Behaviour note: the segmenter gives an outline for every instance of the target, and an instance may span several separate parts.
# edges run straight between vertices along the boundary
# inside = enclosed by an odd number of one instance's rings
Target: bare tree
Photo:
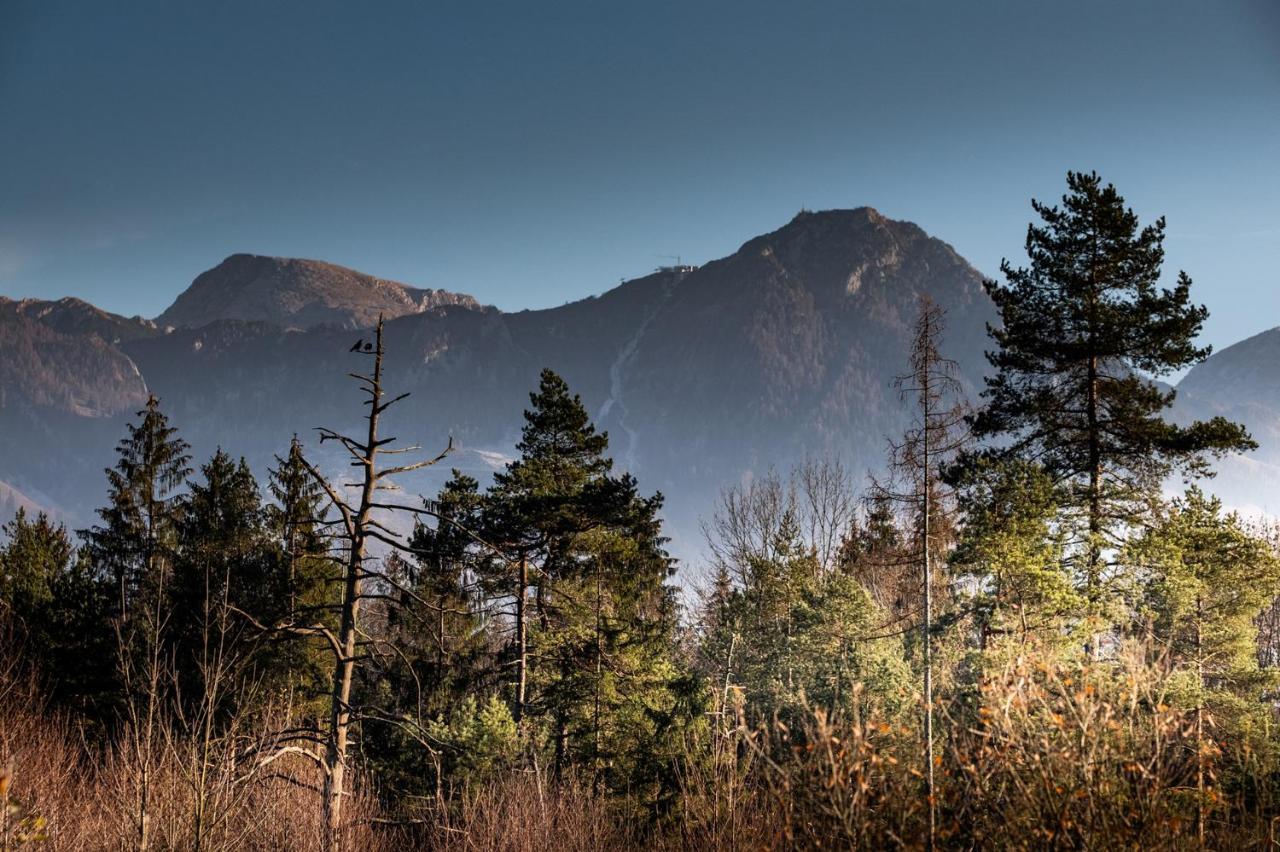
[[[842,547],[855,523],[858,504],[854,478],[843,462],[836,457],[814,458],[810,457],[794,468],[785,479],[772,469],[760,478],[722,490],[712,517],[703,522],[703,532],[717,569],[724,570],[739,585],[745,581],[743,573],[754,560],[769,560],[776,556],[779,534],[788,517],[801,534],[800,546],[813,555],[820,570],[831,571],[839,560]]]
[[[326,849],[335,852],[341,847],[343,797],[347,794],[348,751],[354,726],[367,717],[390,721],[369,709],[352,706],[352,689],[358,661],[385,651],[386,642],[362,627],[361,614],[365,601],[386,599],[391,588],[425,606],[431,606],[391,572],[381,570],[370,546],[412,551],[403,536],[386,523],[395,513],[432,514],[431,509],[388,502],[382,493],[397,490],[389,478],[438,463],[452,450],[452,442],[435,458],[383,468],[381,456],[419,451],[419,446],[388,449],[397,439],[380,437],[381,415],[409,395],[404,393],[387,400],[383,382],[384,347],[382,318],[378,320],[373,347],[352,351],[373,361],[371,373],[350,373],[366,395],[365,434],[358,439],[321,426],[319,430],[321,443],[332,441],[344,448],[360,478],[344,486],[358,490],[358,497],[349,498],[308,460],[302,459],[305,468],[324,493],[333,515],[322,523],[336,529],[336,540],[342,543],[332,556],[339,575],[338,600],[329,607],[296,609],[286,621],[270,626],[256,625],[272,633],[318,638],[332,654],[333,666],[327,721],[318,729],[294,729],[272,739],[270,749],[257,763],[261,767],[287,754],[301,754],[317,762],[323,774],[322,795]]]
[[[923,711],[925,777],[928,811],[928,848],[933,849],[936,841],[936,792],[934,767],[933,646],[935,596],[940,591],[934,571],[935,564],[952,535],[948,509],[952,499],[940,473],[954,459],[966,440],[963,428],[965,409],[956,375],[957,363],[940,356],[939,341],[945,328],[945,312],[927,296],[922,296],[909,359],[910,371],[894,381],[904,399],[910,399],[914,410],[912,422],[900,441],[890,442],[890,474],[887,480],[873,482],[873,493],[906,507],[915,532],[913,546],[906,548],[905,559],[919,569],[920,625],[923,653]]]

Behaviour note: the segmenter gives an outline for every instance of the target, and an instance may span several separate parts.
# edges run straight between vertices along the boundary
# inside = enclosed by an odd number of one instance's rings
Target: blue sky
[[[8,0],[0,4],[0,295],[49,297],[75,294],[116,312],[156,315],[201,271],[238,251],[325,259],[417,285],[459,289],[507,309],[550,306],[595,293],[679,255],[696,263],[730,253],[746,239],[784,224],[797,210],[872,205],[891,217],[914,220],[991,274],[1002,257],[1020,258],[1031,197],[1057,198],[1067,169],[1100,170],[1144,216],[1168,216],[1168,269],[1186,268],[1212,314],[1205,337],[1219,346],[1280,323],[1280,5],[1273,2],[805,2],[403,2],[79,2]]]

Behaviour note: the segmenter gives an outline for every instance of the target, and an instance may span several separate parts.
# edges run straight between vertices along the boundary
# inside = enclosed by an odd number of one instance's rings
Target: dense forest
[[[398,489],[397,475],[449,460],[392,437],[415,429],[396,417],[397,388],[384,386],[383,364],[397,356],[377,328],[334,382],[364,417],[359,435],[321,429],[310,439],[345,451],[350,472],[332,478],[309,460],[305,439],[284,435],[275,467],[259,473],[221,451],[199,463],[154,396],[122,437],[95,525],[78,531],[21,511],[4,525],[0,557],[0,848],[260,849],[1259,848],[1273,846],[1280,812],[1280,536],[1272,527],[1231,514],[1210,493],[1211,460],[1254,446],[1244,428],[1220,418],[1177,425],[1165,418],[1174,395],[1157,381],[1208,357],[1196,340],[1206,317],[1185,274],[1162,287],[1164,220],[1143,226],[1114,188],[1094,174],[1071,173],[1061,205],[1035,204],[1024,266],[1007,263],[987,288],[999,311],[982,398],[965,400],[947,354],[945,313],[922,296],[911,355],[897,384],[913,426],[886,440],[884,468],[871,479],[827,458],[727,488],[705,525],[706,565],[678,566],[666,551],[661,498],[612,465],[609,445],[567,383],[548,369],[530,395],[516,457],[487,484],[458,472],[427,499]]]

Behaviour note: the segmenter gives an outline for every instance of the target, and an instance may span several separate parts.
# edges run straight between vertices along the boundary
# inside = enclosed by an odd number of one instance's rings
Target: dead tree
[[[371,373],[350,372],[367,396],[364,435],[358,439],[324,427],[318,428],[321,444],[331,441],[343,447],[359,477],[343,486],[357,490],[358,497],[350,498],[304,457],[301,462],[324,493],[332,513],[323,523],[334,529],[341,544],[332,556],[340,580],[338,598],[331,606],[295,611],[285,622],[259,628],[272,633],[319,638],[333,656],[333,671],[326,724],[317,729],[293,729],[274,737],[257,762],[259,769],[290,753],[311,759],[321,768],[325,849],[335,852],[341,847],[343,797],[349,795],[347,774],[349,746],[354,726],[367,718],[387,719],[353,706],[351,694],[358,662],[386,643],[366,633],[360,624],[362,603],[371,599],[385,599],[389,587],[418,600],[416,593],[387,572],[379,569],[370,546],[410,552],[405,539],[385,523],[386,517],[397,513],[430,514],[426,509],[389,502],[382,494],[398,489],[389,478],[436,464],[452,451],[452,442],[435,458],[383,468],[381,456],[418,451],[420,447],[387,448],[397,439],[380,437],[381,417],[389,408],[409,396],[406,392],[387,400],[383,382],[384,348],[382,318],[378,319],[373,346],[351,351],[358,357],[372,358]]]
[[[956,374],[957,364],[940,356],[939,341],[945,328],[945,312],[927,296],[922,296],[909,358],[910,371],[894,380],[904,399],[909,399],[914,409],[912,420],[901,440],[890,444],[891,473],[887,481],[873,483],[873,493],[907,507],[914,530],[915,547],[907,547],[904,560],[917,568],[921,592],[917,608],[919,612],[923,663],[923,756],[928,818],[928,849],[934,849],[936,836],[936,791],[934,765],[933,637],[937,582],[933,568],[951,533],[947,505],[950,497],[941,472],[962,448],[966,438],[963,429],[965,410]]]

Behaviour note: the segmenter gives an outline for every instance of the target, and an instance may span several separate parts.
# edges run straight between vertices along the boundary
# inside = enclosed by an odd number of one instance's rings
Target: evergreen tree
[[[24,508],[19,508],[13,520],[0,527],[0,533],[7,541],[0,553],[0,604],[7,610],[10,618],[22,621],[52,601],[54,585],[58,576],[66,572],[74,555],[74,548],[64,526],[53,524],[45,512],[40,512],[34,520],[29,520]]]
[[[88,563],[74,547],[64,526],[51,522],[43,512],[32,521],[21,508],[14,519],[0,528],[6,543],[0,550],[0,621],[6,621],[11,637],[20,644],[21,655],[45,681],[55,700],[101,717],[102,707],[114,685],[107,662],[112,656],[112,644],[107,622],[110,611],[110,588],[94,576]]]
[[[433,716],[456,704],[466,693],[486,684],[490,677],[484,659],[484,643],[476,584],[476,544],[473,531],[480,529],[482,500],[477,480],[456,470],[434,501],[438,519],[434,527],[419,523],[411,540],[413,559],[405,585],[421,605],[402,593],[398,613],[405,613],[402,628],[416,635],[414,686],[414,705]],[[417,620],[408,620],[416,608],[422,614]],[[406,636],[406,642],[414,642],[414,636]]]
[[[581,402],[557,374],[545,369],[526,415],[517,459],[498,475],[485,500],[483,527],[494,542],[514,558],[489,567],[515,604],[515,634],[511,657],[516,671],[515,718],[536,717],[553,743],[557,770],[573,762],[600,763],[594,749],[603,729],[596,710],[604,671],[580,678],[581,671],[594,672],[608,652],[626,646],[628,662],[609,672],[633,700],[650,702],[651,719],[674,700],[668,690],[674,671],[665,660],[673,643],[675,625],[673,593],[664,583],[674,570],[660,528],[661,496],[640,497],[634,477],[613,475],[607,436],[596,432]],[[615,630],[614,614],[626,617],[627,630]],[[639,727],[653,734],[652,720]],[[632,744],[642,730],[631,730]],[[635,746],[612,745],[615,751]]]
[[[215,700],[217,715],[228,713],[249,696],[239,694],[250,684],[265,679],[283,683],[286,672],[253,671],[260,663],[247,616],[260,622],[273,621],[283,610],[274,579],[275,560],[266,535],[264,512],[257,483],[243,458],[237,463],[220,448],[200,469],[200,478],[191,482],[178,530],[178,548],[169,598],[172,616],[171,638],[181,699],[188,709]]]
[[[851,718],[854,708],[865,712],[873,703],[878,711],[897,711],[909,676],[898,631],[888,628],[893,620],[853,575],[843,572],[814,572],[814,554],[800,543],[795,521],[785,516],[778,525],[777,539],[768,552],[750,556],[748,565],[736,572],[745,579],[740,587],[725,589],[722,583],[704,617],[700,655],[722,703],[721,713],[743,712],[752,724],[777,718],[794,725],[807,718],[812,708]]]
[[[86,544],[95,568],[111,580],[118,597],[118,616],[128,617],[140,596],[146,595],[153,603],[159,597],[173,558],[181,509],[181,491],[190,472],[188,447],[160,409],[158,400],[153,394],[139,413],[140,422],[127,425],[128,435],[117,445],[117,466],[106,470],[109,486],[108,505],[97,512],[103,524],[86,531]]]
[[[333,566],[329,536],[324,525],[323,493],[307,470],[300,441],[294,436],[286,457],[276,456],[276,466],[269,471],[268,489],[273,501],[264,508],[266,530],[275,564],[270,581],[274,617],[286,622],[300,618],[332,628],[337,625],[331,609],[334,601]],[[326,651],[313,643],[275,642],[264,653],[264,663],[270,670],[286,675],[288,685],[297,690],[302,712],[314,718],[322,712],[329,673]]]
[[[269,473],[268,489],[275,502],[265,508],[267,527],[274,539],[280,555],[280,570],[276,582],[275,596],[290,614],[301,607],[314,607],[324,603],[324,579],[328,574],[328,544],[322,528],[322,491],[306,470],[301,444],[295,434],[285,458],[276,457],[276,465]]]
[[[976,435],[999,442],[987,454],[1035,459],[1063,489],[1064,520],[1071,531],[1075,566],[1095,608],[1099,606],[1107,555],[1154,498],[1163,479],[1176,470],[1192,476],[1207,473],[1205,456],[1255,447],[1243,428],[1220,418],[1179,427],[1161,419],[1175,395],[1150,380],[1201,361],[1211,350],[1194,344],[1207,312],[1189,302],[1190,278],[1182,272],[1171,289],[1158,286],[1163,257],[1164,219],[1143,228],[1112,185],[1103,185],[1097,174],[1071,173],[1061,207],[1031,202],[1043,224],[1030,224],[1025,244],[1031,265],[1022,269],[1002,262],[1006,284],[986,283],[1002,322],[989,330],[998,348],[987,355],[996,373],[987,379],[986,406],[972,421]]]
[[[1021,646],[1033,639],[1052,644],[1066,639],[1069,620],[1080,612],[1081,602],[1068,570],[1061,533],[1055,523],[1059,506],[1059,492],[1046,472],[1030,462],[1015,459],[1007,461],[981,461],[968,471],[960,492],[961,536],[951,558],[952,570],[968,590],[968,608],[973,616],[979,650],[985,651],[1007,639]]]

